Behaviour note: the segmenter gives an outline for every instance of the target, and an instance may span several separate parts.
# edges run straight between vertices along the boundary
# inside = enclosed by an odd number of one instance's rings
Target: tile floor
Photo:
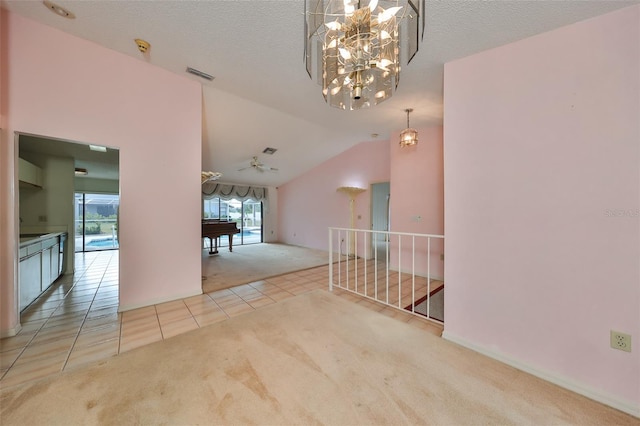
[[[103,251],[76,254],[76,273],[62,277],[21,315],[22,329],[16,336],[0,340],[0,387],[6,387],[47,376],[92,362],[102,360],[147,344],[165,339],[257,309],[315,289],[328,290],[328,267],[324,266],[292,273],[215,292],[129,311],[118,314],[118,251]],[[437,335],[441,334],[442,326],[408,313],[376,303],[370,300],[340,289],[334,289],[334,294],[389,316],[397,318]]]

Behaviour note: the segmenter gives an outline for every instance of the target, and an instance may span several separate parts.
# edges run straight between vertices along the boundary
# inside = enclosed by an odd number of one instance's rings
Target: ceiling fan
[[[238,171],[241,171],[252,168],[262,173],[263,172],[267,171],[272,172],[277,172],[278,170],[277,168],[271,167],[266,165],[259,161],[257,156],[255,156],[249,161],[249,166],[238,169]]]

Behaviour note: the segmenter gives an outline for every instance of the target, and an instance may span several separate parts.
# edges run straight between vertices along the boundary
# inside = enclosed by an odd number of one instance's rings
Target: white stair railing
[[[440,322],[444,322],[444,312],[443,299],[444,293],[443,266],[444,235],[420,234],[330,227],[329,232],[329,291],[338,288],[349,291],[392,307]]]

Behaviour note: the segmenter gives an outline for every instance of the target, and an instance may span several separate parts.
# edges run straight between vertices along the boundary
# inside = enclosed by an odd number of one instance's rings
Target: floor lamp
[[[365,191],[365,189],[357,187],[348,187],[340,187],[336,190],[346,194],[349,196],[350,204],[350,229],[355,229],[355,197],[360,193]],[[349,257],[353,257],[355,254],[355,232],[350,230],[349,241]]]

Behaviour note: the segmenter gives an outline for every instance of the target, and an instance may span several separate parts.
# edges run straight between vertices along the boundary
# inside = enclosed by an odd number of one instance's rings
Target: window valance
[[[235,199],[239,201],[251,200],[258,201],[266,201],[267,195],[267,188],[263,187],[250,186],[234,185],[211,182],[207,182],[202,185],[202,195],[204,199],[210,199],[216,197],[227,200],[231,199]]]

